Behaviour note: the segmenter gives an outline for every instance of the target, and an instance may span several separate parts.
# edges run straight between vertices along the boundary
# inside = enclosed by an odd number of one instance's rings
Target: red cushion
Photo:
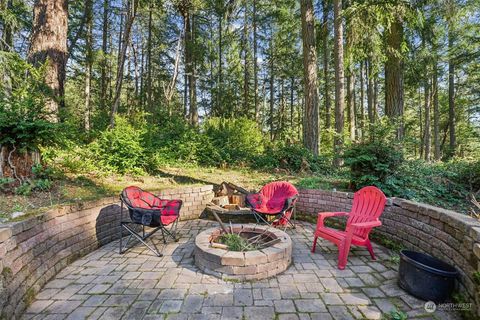
[[[298,195],[298,191],[291,183],[284,181],[280,181],[278,182],[273,182],[266,185],[261,189],[258,195],[252,195],[248,198],[247,198],[255,211],[265,214],[277,214],[281,212],[284,208],[287,199],[294,197]],[[257,200],[257,203],[252,203],[250,200],[254,201]]]
[[[162,215],[160,218],[163,225],[168,225],[172,223],[176,220],[178,219],[178,215]]]
[[[179,214],[180,209],[182,204],[182,200],[171,200],[161,199],[157,197],[151,193],[145,191],[138,187],[134,186],[131,186],[124,189],[123,194],[125,199],[131,207],[138,208],[153,210],[160,210],[162,217],[162,223],[163,221],[163,216],[174,216],[174,220],[168,223],[173,222]],[[170,221],[170,218],[169,218],[164,221]]]

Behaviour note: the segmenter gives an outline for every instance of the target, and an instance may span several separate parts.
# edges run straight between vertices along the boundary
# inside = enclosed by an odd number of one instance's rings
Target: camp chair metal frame
[[[167,244],[165,235],[169,236],[176,242],[178,242],[177,233],[177,228],[179,217],[179,213],[176,220],[171,225],[170,229],[166,229],[166,225],[161,224],[161,225],[150,228],[154,229],[146,233],[145,227],[150,227],[132,221],[124,220],[124,204],[128,210],[132,210],[159,215],[161,216],[160,208],[158,209],[152,209],[136,208],[129,205],[125,200],[122,193],[120,196],[121,204],[120,236],[119,247],[119,253],[123,254],[129,249],[128,245],[132,237],[144,244],[149,250],[159,257],[163,256],[158,249],[152,240],[152,246],[147,243],[147,240],[158,231],[160,230],[162,234],[164,244]],[[124,234],[123,230],[127,231],[129,236],[124,246],[123,244],[123,238]],[[129,225],[141,226],[141,235],[140,231],[136,231]]]
[[[274,214],[265,213],[257,211],[253,208],[251,208],[253,215],[258,223],[262,222],[270,226],[276,226],[275,222],[280,222],[283,218],[288,222],[284,226],[284,230],[290,225],[294,230],[296,227],[296,210],[295,205],[298,198],[298,195],[285,199],[285,204],[284,208],[281,212]],[[274,221],[270,222],[264,217],[273,216],[275,217]],[[290,218],[287,217],[287,214],[290,210],[291,212]]]

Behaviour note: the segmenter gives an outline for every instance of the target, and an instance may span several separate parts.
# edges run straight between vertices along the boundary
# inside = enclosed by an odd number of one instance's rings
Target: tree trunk
[[[352,26],[347,26],[347,30],[346,49],[348,58],[348,67],[346,80],[347,84],[347,113],[349,128],[349,136],[351,141],[355,141],[356,128],[355,105],[355,71],[353,57],[352,30]]]
[[[244,21],[242,41],[243,51],[244,72],[243,95],[243,105],[244,113],[250,117],[249,102],[249,70],[248,47],[248,37],[249,33],[248,20],[248,4],[247,0],[244,0]]]
[[[424,139],[424,145],[425,161],[430,162],[431,141],[430,126],[430,103],[431,99],[430,92],[430,86],[429,79],[430,78],[426,77],[424,87],[424,104],[425,108],[424,117],[424,128],[423,133]]]
[[[221,15],[217,18],[219,19],[218,24],[218,38],[219,36],[218,43],[218,76],[217,97],[217,109],[218,114],[216,115],[220,115],[220,110],[223,108],[221,100],[222,101],[221,97],[223,92],[223,88],[222,67],[223,69],[222,60],[222,52],[223,48],[222,37],[222,26],[223,18]]]
[[[147,105],[147,110],[153,113],[152,94],[152,62],[151,64],[152,58],[152,34],[153,12],[153,5],[151,2],[149,9],[148,26],[147,49],[147,58],[146,56],[147,64],[147,74],[146,85]]]
[[[253,62],[254,84],[254,95],[255,115],[255,119],[257,124],[261,125],[260,116],[260,106],[258,102],[258,71],[257,52],[258,48],[257,41],[257,15],[256,17],[257,9],[257,0],[253,0],[253,11],[252,15],[253,33]]]
[[[434,126],[434,159],[438,161],[441,158],[440,145],[439,129],[440,121],[439,100],[438,93],[438,70],[437,61],[435,61],[434,66],[432,78],[433,102]]]
[[[360,119],[358,122],[360,130],[360,135],[363,140],[364,132],[365,113],[364,102],[364,62],[363,60],[360,64],[360,115]]]
[[[103,16],[102,39],[102,50],[101,73],[101,89],[100,96],[101,94],[100,102],[102,110],[106,110],[108,91],[109,91],[108,86],[109,81],[107,77],[108,59],[107,57],[108,53],[108,31],[109,25],[108,21],[109,17],[109,0],[104,0],[103,5]]]
[[[273,53],[274,55],[273,40],[273,36],[272,34],[270,41],[270,62],[269,60],[270,68],[269,82],[270,90],[270,99],[269,103],[270,109],[269,114],[270,134],[270,138],[273,142],[274,136],[274,83],[274,58]]]
[[[68,13],[67,0],[38,0],[34,2],[33,25],[29,55],[29,60],[36,65],[47,63],[45,74],[45,83],[51,89],[52,97],[47,100],[46,105],[49,115],[49,119],[53,122],[58,122],[59,119],[58,110],[64,106],[64,85],[66,73],[67,49]]]
[[[449,149],[449,157],[454,156],[456,151],[456,130],[455,126],[456,122],[455,97],[455,65],[454,58],[452,53],[454,46],[453,26],[449,23],[448,38],[448,52],[450,53],[448,63],[448,98],[449,114],[448,121],[450,138]]]
[[[344,114],[344,104],[345,100],[344,85],[344,73],[343,40],[342,6],[342,0],[334,0],[334,31],[335,36],[334,43],[335,77],[335,126],[334,149],[334,153],[335,157],[334,164],[337,167],[341,166],[343,162],[342,156],[343,142]]]
[[[86,52],[85,63],[85,95],[84,118],[84,127],[85,131],[89,131],[91,126],[90,122],[91,116],[91,108],[90,104],[91,100],[91,78],[92,74],[93,54],[93,16],[93,0],[86,0],[85,5],[86,28],[85,47]]]
[[[190,103],[189,108],[189,121],[191,125],[196,126],[198,125],[198,114],[196,94],[196,80],[195,59],[193,53],[194,45],[195,47],[195,16],[192,15],[191,20],[191,29],[189,43],[190,48],[189,51],[189,99]]]
[[[115,124],[115,116],[118,110],[120,103],[120,98],[123,81],[124,67],[128,45],[130,41],[131,30],[137,13],[138,1],[136,0],[127,0],[127,16],[125,20],[125,28],[122,39],[121,44],[121,51],[119,57],[119,63],[117,71],[117,76],[115,88],[115,92],[114,101],[111,114],[110,125],[113,128]]]
[[[315,26],[313,5],[311,0],[300,0],[301,8],[302,30],[303,53],[304,81],[305,111],[304,142],[305,147],[309,149],[314,155],[318,155],[319,134],[318,117],[318,103],[317,80],[317,62],[315,38]]]
[[[371,132],[373,128],[373,124],[375,123],[374,111],[374,90],[373,77],[374,79],[372,63],[371,57],[367,62],[367,68],[366,72],[367,80],[367,111],[369,123],[369,130],[371,134]]]
[[[385,66],[385,112],[386,116],[396,123],[396,136],[397,140],[402,140],[404,135],[403,119],[404,109],[404,93],[403,60],[401,50],[403,39],[403,24],[398,19],[391,24],[390,28],[386,30],[387,56],[387,60]]]
[[[331,128],[331,103],[330,90],[329,67],[329,52],[328,41],[329,35],[328,20],[328,16],[330,8],[330,0],[323,0],[322,28],[323,32],[322,36],[323,52],[324,91],[325,101],[325,120],[326,128],[329,129]]]
[[[424,152],[424,148],[425,144],[424,145],[423,121],[422,102],[421,93],[421,89],[419,88],[418,96],[418,100],[419,116],[418,114],[419,120],[419,132],[420,142],[419,159],[423,159]]]

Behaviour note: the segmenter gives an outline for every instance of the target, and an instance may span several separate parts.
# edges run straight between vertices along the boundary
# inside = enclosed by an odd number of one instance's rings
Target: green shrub
[[[315,156],[300,143],[288,144],[279,143],[268,146],[263,154],[257,157],[255,161],[255,166],[258,168],[266,168],[270,169],[275,168],[280,168],[295,172],[304,171],[320,172],[329,170],[329,164],[327,158],[319,156]]]
[[[141,172],[144,164],[144,149],[142,142],[144,131],[134,127],[129,123],[127,119],[117,116],[115,122],[116,124],[114,128],[110,128],[100,133],[97,140],[89,145],[93,153],[98,160],[101,167],[119,173],[134,173]]]
[[[359,189],[365,186],[372,185],[376,186],[383,190],[385,194],[389,196],[393,195],[403,188],[402,181],[397,178],[399,167],[403,161],[403,154],[394,145],[379,141],[355,144],[349,147],[344,153],[345,164],[350,167],[351,173],[351,183],[354,189]]]
[[[49,92],[43,81],[44,70],[41,68],[36,68],[26,62],[15,53],[0,52],[0,64],[3,69],[0,73],[3,79],[9,79],[9,81],[0,81],[0,145],[13,145],[20,149],[36,150],[39,146],[55,142],[57,137],[56,130],[59,125],[48,121],[49,113],[45,106],[45,99]]]
[[[220,118],[210,118],[204,123],[203,128],[205,134],[218,152],[220,159],[228,164],[234,164],[247,161],[247,163],[264,152],[263,138],[262,133],[255,121],[245,118],[230,119]],[[204,154],[201,160],[206,161],[205,156],[209,156]]]

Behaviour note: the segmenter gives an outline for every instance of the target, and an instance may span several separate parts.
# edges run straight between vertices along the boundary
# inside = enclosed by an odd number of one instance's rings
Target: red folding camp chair
[[[247,205],[252,209],[252,212],[258,223],[262,221],[273,226],[284,226],[285,228],[289,225],[295,228],[295,204],[298,198],[298,191],[291,183],[283,181],[269,183],[264,186],[259,193],[247,195],[246,200]],[[267,220],[268,216],[276,218],[270,224]],[[293,214],[293,223],[291,219]]]
[[[367,248],[373,260],[376,260],[371,243],[369,239],[369,234],[372,229],[381,225],[380,216],[383,213],[385,205],[387,199],[381,190],[373,186],[369,186],[361,189],[354,194],[353,204],[350,212],[323,212],[318,214],[318,219],[313,241],[312,252],[315,252],[317,238],[320,237],[330,241],[338,246],[338,268],[342,270],[345,268],[351,245],[363,246]],[[330,217],[335,217],[338,216],[348,216],[346,230],[337,230],[324,226],[324,219]]]
[[[172,237],[174,241],[178,241],[176,234],[176,229],[182,204],[182,200],[169,200],[161,199],[150,193],[145,191],[138,187],[131,186],[124,189],[120,196],[121,204],[120,253],[124,253],[128,248],[128,244],[133,236],[159,257],[163,255],[158,250],[152,241],[153,247],[149,245],[146,241],[152,235],[159,230],[162,232],[163,242],[166,243],[165,235]],[[123,228],[129,232],[129,237],[124,246],[122,245],[123,235]],[[129,221],[123,219],[123,209],[124,205],[127,207],[130,217]],[[134,225],[141,225],[141,234],[135,230]],[[149,232],[145,231],[145,227],[154,228]],[[170,225],[170,229],[165,228]]]

